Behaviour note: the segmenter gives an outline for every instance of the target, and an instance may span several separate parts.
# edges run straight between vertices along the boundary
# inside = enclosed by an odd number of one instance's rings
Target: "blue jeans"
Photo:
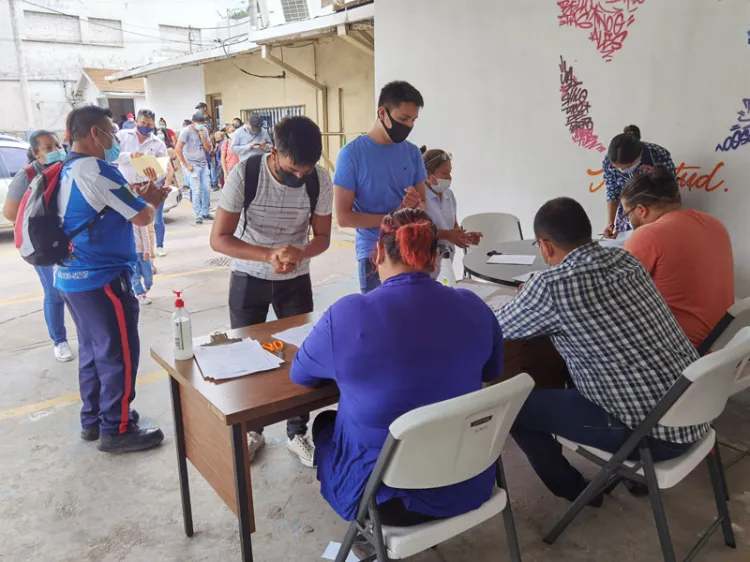
[[[140,295],[148,291],[153,286],[153,273],[151,261],[144,260],[142,254],[139,254],[132,280],[132,287],[135,294]]]
[[[193,172],[189,176],[191,191],[191,197],[196,218],[200,217],[204,217],[208,215],[210,210],[210,188],[209,184],[210,180],[208,166],[193,166]]]
[[[46,267],[35,266],[34,268],[39,276],[44,292],[44,298],[43,307],[44,315],[50,337],[55,345],[67,341],[66,329],[64,323],[64,316],[65,306],[64,301],[60,293],[54,286],[54,272],[52,266]]]
[[[164,204],[161,204],[156,210],[154,222],[154,228],[156,236],[156,248],[163,248],[166,229],[164,219]]]
[[[361,294],[367,294],[381,285],[381,282],[378,274],[377,269],[370,259],[367,258],[358,260],[358,269]]]
[[[210,174],[211,186],[217,186],[220,178],[223,172],[221,166],[216,163],[213,158],[210,163]]]
[[[572,466],[562,454],[562,445],[555,440],[553,434],[612,453],[616,452],[632,434],[632,430],[600,407],[583,397],[577,389],[556,390],[550,389],[534,389],[524,404],[511,429],[511,435],[526,455],[531,465],[548,489],[554,494],[572,501],[582,492],[586,484],[580,472]],[[691,445],[671,443],[648,437],[654,462],[664,461],[682,455]],[[638,459],[637,449],[631,457]]]

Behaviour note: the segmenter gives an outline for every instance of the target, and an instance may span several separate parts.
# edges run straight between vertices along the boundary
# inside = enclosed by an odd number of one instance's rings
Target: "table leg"
[[[174,425],[178,467],[181,497],[183,516],[185,534],[190,538],[194,535],[188,475],[182,407],[179,382],[170,375],[170,387],[173,407]]]
[[[245,448],[246,433],[242,424],[236,424],[231,427],[232,435],[232,445],[234,461],[234,470],[237,501],[237,513],[243,562],[253,562],[251,538],[251,525],[252,515],[249,507],[248,486],[248,467],[245,456],[246,446]]]

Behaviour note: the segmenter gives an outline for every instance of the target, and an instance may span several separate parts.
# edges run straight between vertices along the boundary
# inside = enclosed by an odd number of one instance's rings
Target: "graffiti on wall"
[[[611,62],[615,53],[621,49],[628,34],[628,28],[635,22],[635,12],[646,0],[561,0],[557,2],[560,12],[558,19],[560,26],[569,26],[589,31],[589,40],[595,43],[605,62]]]
[[[724,179],[718,180],[717,175],[720,170],[724,167],[725,162],[718,162],[710,173],[705,173],[701,166],[695,165],[688,165],[683,162],[676,169],[676,174],[681,188],[687,188],[689,191],[693,189],[701,189],[708,193],[713,192],[717,190],[725,184]],[[604,172],[601,168],[597,170],[587,169],[587,174],[590,180],[589,193],[596,193],[606,185],[603,176]],[[600,183],[595,185],[596,178],[601,178]],[[727,192],[728,188],[725,187],[722,191]]]
[[[604,153],[606,149],[593,131],[594,127],[593,119],[589,114],[591,105],[588,99],[588,90],[583,87],[583,83],[575,76],[573,67],[568,65],[561,55],[560,60],[560,85],[562,111],[566,116],[566,125],[575,143],[590,150],[594,149]]]
[[[716,146],[715,151],[720,151],[724,152],[732,150],[736,150],[740,147],[750,143],[750,99],[746,98],[743,101],[743,108],[738,113],[737,122],[729,128],[730,134],[724,140]]]

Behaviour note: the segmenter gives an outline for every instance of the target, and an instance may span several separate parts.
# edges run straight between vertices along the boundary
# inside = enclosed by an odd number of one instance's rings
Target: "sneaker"
[[[210,213],[203,215],[203,219],[208,220],[214,220],[215,216]]]
[[[163,257],[167,256],[167,254],[166,250],[162,247],[157,247],[156,250],[156,256],[159,257]]]
[[[203,218],[201,217],[197,217],[195,221],[196,224],[198,225],[202,225],[203,223]]]
[[[152,273],[154,275],[156,275],[158,272],[157,267],[152,263],[152,267],[151,265]]]
[[[265,445],[265,438],[262,433],[258,433],[254,431],[247,432],[248,446],[248,451],[249,461],[252,462],[256,453],[259,449]]]
[[[101,452],[116,453],[123,453],[141,451],[149,449],[157,446],[164,440],[164,434],[159,428],[145,429],[141,429],[135,424],[131,423],[127,433],[119,435],[103,434],[100,437],[98,448]]]
[[[142,294],[137,296],[137,297],[139,304],[144,305],[150,305],[152,302],[150,298],[145,294]]]
[[[64,341],[54,346],[54,355],[56,360],[60,362],[68,362],[72,361],[74,357],[71,349],[67,341]]]
[[[292,439],[288,439],[287,446],[289,450],[297,455],[303,465],[310,468],[314,467],[314,446],[310,441],[308,437],[304,435],[297,435]]]

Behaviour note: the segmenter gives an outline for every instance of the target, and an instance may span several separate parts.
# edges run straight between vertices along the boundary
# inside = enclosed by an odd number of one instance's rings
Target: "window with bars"
[[[241,110],[241,118],[246,124],[251,116],[256,115],[260,117],[262,122],[262,126],[268,131],[269,135],[273,138],[273,133],[276,123],[287,117],[304,115],[304,106],[300,105],[296,106],[288,106],[271,108],[253,109],[245,109]]]
[[[280,0],[286,23],[302,21],[310,19],[309,11],[307,3],[307,0]]]

